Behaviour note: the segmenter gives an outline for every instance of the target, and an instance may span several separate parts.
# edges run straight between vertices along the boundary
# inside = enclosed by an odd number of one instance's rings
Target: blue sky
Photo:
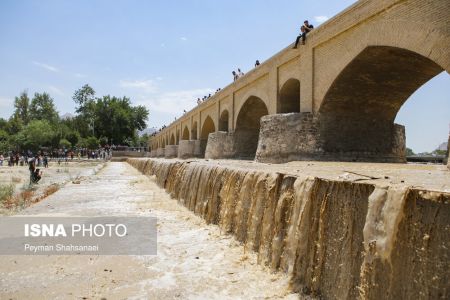
[[[295,1],[279,0],[255,1],[220,0],[102,1],[58,1],[42,0],[38,1],[2,0],[0,4],[0,117],[9,117],[13,109],[12,103],[15,96],[25,89],[30,93],[47,91],[53,96],[60,114],[74,111],[73,92],[87,82],[101,95],[129,96],[135,104],[145,104],[150,110],[149,127],[162,125],[169,122],[184,109],[189,109],[195,105],[195,99],[226,85],[232,81],[231,71],[239,67],[244,71],[251,69],[256,59],[265,60],[292,42],[303,20],[308,19],[315,25],[341,11],[356,1]],[[416,92],[402,108],[395,122],[407,126],[407,145],[417,151],[430,151],[447,139],[450,119],[450,76],[445,73],[436,77]]]

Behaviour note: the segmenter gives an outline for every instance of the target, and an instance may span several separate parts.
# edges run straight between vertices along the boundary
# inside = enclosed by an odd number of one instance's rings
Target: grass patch
[[[0,185],[0,202],[2,203],[12,197],[12,196],[14,192],[14,184],[8,184],[4,185]]]

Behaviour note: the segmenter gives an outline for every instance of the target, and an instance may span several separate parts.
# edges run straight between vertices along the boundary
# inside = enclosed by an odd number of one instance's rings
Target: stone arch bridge
[[[283,162],[293,160],[323,160],[405,162],[405,136],[404,127],[394,123],[397,112],[411,94],[437,74],[450,71],[450,2],[446,0],[360,0],[310,33],[304,46],[294,50],[291,45],[278,53],[171,124],[151,139],[151,156],[225,158],[247,158],[265,162]]]

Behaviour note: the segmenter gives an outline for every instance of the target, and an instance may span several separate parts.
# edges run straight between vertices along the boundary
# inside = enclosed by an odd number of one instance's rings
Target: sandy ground
[[[41,196],[45,189],[51,185],[61,186],[67,182],[74,180],[80,177],[87,176],[94,173],[94,169],[101,168],[103,161],[98,160],[94,161],[82,161],[74,160],[67,163],[50,162],[48,168],[38,167],[43,173],[42,178],[39,183],[31,186],[29,184],[29,171],[28,166],[16,166],[12,167],[4,166],[0,166],[0,185],[3,186],[13,184],[14,186],[14,195],[27,190],[33,190],[33,198]],[[4,209],[0,203],[0,215],[15,213],[23,207],[16,207],[12,210]]]
[[[450,172],[445,165],[429,164],[414,164],[410,163],[406,164],[370,163],[301,161],[297,161],[281,164],[258,163],[253,161],[233,160],[219,160],[191,159],[189,160],[180,160],[180,162],[193,161],[200,164],[214,165],[247,170],[252,169],[266,172],[281,173],[297,176],[308,176],[341,181],[349,181],[367,183],[372,183],[379,186],[407,186],[430,190],[446,192],[450,192]],[[162,161],[166,160],[172,162],[177,159],[169,159],[155,158]],[[369,176],[375,178],[370,180]]]
[[[158,254],[154,256],[0,256],[0,299],[298,299],[300,295],[288,293],[288,278],[282,274],[273,274],[256,263],[256,255],[248,252],[230,236],[222,235],[217,226],[209,225],[172,199],[156,185],[153,178],[146,177],[126,163],[110,163],[97,174],[87,177],[78,184],[69,183],[45,200],[20,212],[26,215],[47,215],[58,216],[141,215],[156,216],[158,220]]]

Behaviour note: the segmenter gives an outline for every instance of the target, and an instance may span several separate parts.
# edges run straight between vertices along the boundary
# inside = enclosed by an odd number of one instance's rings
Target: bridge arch
[[[235,139],[235,144],[236,156],[241,158],[254,159],[256,152],[258,143],[260,127],[260,121],[261,117],[268,114],[268,109],[265,103],[261,98],[254,96],[250,96],[244,103],[240,109],[236,120]]]
[[[169,145],[175,145],[175,137],[173,133],[172,133],[170,137]]]
[[[362,153],[375,157],[404,156],[404,150],[399,147],[404,141],[399,141],[398,128],[394,124],[395,117],[403,104],[417,89],[444,70],[444,69],[435,62],[428,58],[410,50],[388,46],[369,46],[359,53],[338,75],[326,93],[319,110],[320,126],[320,134],[325,152],[337,153]]]
[[[220,115],[219,122],[219,131],[229,132],[229,114],[228,110],[225,109],[225,111],[224,109]]]
[[[209,134],[214,132],[216,131],[215,127],[216,129],[213,119],[209,116],[207,116],[203,123],[200,136],[200,141],[201,151],[202,157],[205,153],[206,147],[208,139]]]
[[[280,90],[279,95],[277,106],[277,113],[300,113],[300,82],[298,79],[292,78],[286,81],[283,85]]]
[[[189,140],[189,131],[187,126],[185,126],[183,132],[181,139],[184,140]]]

